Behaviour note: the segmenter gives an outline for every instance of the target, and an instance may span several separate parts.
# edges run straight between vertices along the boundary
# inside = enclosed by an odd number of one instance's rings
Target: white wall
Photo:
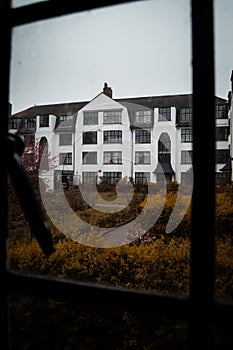
[[[74,172],[76,177],[78,176],[82,182],[82,172],[96,172],[99,177],[103,176],[103,172],[122,172],[122,177],[131,176],[132,140],[131,132],[129,126],[130,126],[127,109],[117,102],[102,93],[94,99],[79,111],[77,116],[75,136],[75,167]],[[103,124],[103,112],[109,110],[122,110],[122,124]],[[103,151],[122,151],[122,164],[103,164]],[[103,136],[104,131],[108,131],[109,130],[122,130],[122,143],[104,143]],[[98,111],[98,125],[83,125],[83,115],[85,111]],[[97,131],[97,144],[82,144],[82,134],[87,131]],[[82,152],[97,152],[97,164],[82,164]]]

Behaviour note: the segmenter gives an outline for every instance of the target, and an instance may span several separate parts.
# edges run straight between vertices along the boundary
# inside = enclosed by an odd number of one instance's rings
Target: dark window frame
[[[147,184],[150,180],[150,172],[135,172],[135,184],[138,185]]]
[[[192,122],[193,116],[193,111],[191,107],[182,107],[180,110],[180,120],[182,123],[185,122]]]
[[[159,107],[158,112],[158,121],[171,121],[171,107]]]
[[[83,151],[82,154],[82,164],[97,164],[97,152],[95,151]]]
[[[104,151],[103,154],[103,163],[106,164],[122,164],[122,151]]]
[[[205,0],[205,6],[200,2],[191,0],[192,30],[193,111],[193,169],[195,185],[192,198],[191,260],[190,271],[190,288],[188,296],[182,297],[163,295],[154,293],[116,288],[69,281],[63,281],[50,278],[20,274],[9,271],[7,263],[7,247],[8,175],[7,167],[0,172],[1,190],[1,201],[2,207],[0,221],[0,255],[1,291],[0,306],[1,310],[0,317],[2,328],[2,344],[8,344],[8,293],[12,291],[32,295],[52,297],[69,302],[77,302],[77,294],[82,302],[94,305],[106,305],[114,307],[122,307],[138,312],[150,313],[165,317],[175,317],[188,321],[186,349],[197,349],[200,345],[200,338],[203,348],[212,349],[213,341],[213,331],[212,326],[220,319],[222,324],[232,322],[233,303],[219,300],[214,297],[214,282],[215,260],[214,238],[215,228],[215,128],[213,116],[215,112],[215,90],[213,10],[213,0]],[[8,18],[8,21],[1,21],[2,45],[3,59],[0,66],[1,72],[0,84],[2,113],[4,117],[0,119],[0,140],[2,144],[7,138],[8,133],[9,93],[9,80],[11,49],[11,29],[15,26],[72,13],[110,5],[105,1],[65,2],[48,1],[11,9],[9,0],[0,2],[0,12],[3,18]],[[200,228],[201,222],[205,222],[205,235]],[[127,1],[112,1],[111,5],[129,2]],[[3,164],[7,164],[7,151],[3,156]],[[200,114],[205,116],[200,123]],[[208,162],[206,162],[206,154],[208,154]],[[208,142],[205,141],[208,134]]]
[[[82,137],[82,143],[85,144],[97,144],[97,131],[85,131],[87,132],[83,132]]]
[[[69,127],[73,126],[74,116],[70,114],[62,114],[57,117],[57,120],[58,126],[63,127]]]
[[[105,144],[108,143],[122,143],[122,134],[123,134],[122,130],[104,130],[103,135],[103,141]]]
[[[228,107],[227,103],[223,103],[225,104],[217,104],[216,107],[216,119],[228,119]]]
[[[186,128],[181,128],[181,142],[184,143],[192,143],[193,139],[193,137],[192,128],[188,128],[188,127]]]
[[[106,172],[107,171],[103,172],[103,182],[107,184],[114,185],[116,184],[118,180],[122,178],[122,172],[116,172],[114,171]]]
[[[216,141],[228,141],[229,131],[229,126],[217,126],[216,129]]]
[[[62,152],[60,153],[59,154],[59,165],[72,165],[73,161],[72,163],[72,152]]]
[[[44,114],[46,115],[40,115],[39,118],[39,127],[49,127],[49,114]]]
[[[97,181],[97,172],[91,171],[85,171],[83,172],[82,173],[82,183],[96,183]]]
[[[135,143],[151,143],[151,132],[150,130],[138,129],[136,130],[135,131]]]
[[[216,150],[216,164],[226,164],[228,160],[230,157],[230,150],[228,149],[220,149]]]
[[[192,150],[181,150],[181,164],[192,164],[193,152]]]

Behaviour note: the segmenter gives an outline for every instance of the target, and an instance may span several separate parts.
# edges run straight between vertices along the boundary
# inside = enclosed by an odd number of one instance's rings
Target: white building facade
[[[63,104],[36,106],[10,116],[10,131],[20,134],[26,140],[31,140],[31,146],[25,147],[25,152],[31,155],[30,163],[39,158],[39,162],[43,159],[43,168],[49,188],[55,189],[61,186],[76,185],[89,182],[114,184],[120,179],[130,180],[137,184],[142,184],[147,182],[174,181],[181,183],[187,183],[191,180],[192,166],[192,95],[179,95],[157,96],[117,99],[112,98],[112,89],[105,83],[103,91],[90,101]],[[216,97],[216,135],[217,139],[216,150],[216,180],[224,180],[228,175],[222,169],[230,158],[229,138],[228,104],[226,100]]]

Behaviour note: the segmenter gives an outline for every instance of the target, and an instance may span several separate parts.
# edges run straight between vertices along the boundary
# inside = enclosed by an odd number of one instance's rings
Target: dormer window
[[[49,115],[47,114],[43,115],[40,116],[39,126],[42,127],[49,127]]]
[[[171,107],[161,107],[160,109],[159,107],[158,114],[158,120],[161,121],[171,121]]]
[[[181,108],[180,115],[180,121],[183,122],[191,122],[192,120],[192,108]]]
[[[152,118],[151,111],[149,110],[143,110],[145,111],[141,110],[143,111],[136,111],[135,116],[135,121],[136,125],[141,124],[151,124],[152,120],[151,116]]]
[[[227,119],[228,117],[228,108],[227,104],[218,104],[216,107],[216,118],[219,119]]]
[[[60,115],[58,118],[58,122],[59,126],[72,126],[73,124],[73,116],[71,115]]]
[[[36,122],[35,118],[26,118],[24,119],[23,120],[22,127],[26,129],[34,129],[32,130],[36,129]]]
[[[12,129],[17,130],[20,123],[20,119],[18,118],[11,118],[9,122],[9,129]]]

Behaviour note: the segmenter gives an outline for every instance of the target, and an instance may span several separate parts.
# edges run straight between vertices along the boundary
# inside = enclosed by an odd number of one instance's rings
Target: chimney
[[[104,84],[103,93],[109,97],[112,98],[112,91],[111,86],[110,88],[106,82]]]

